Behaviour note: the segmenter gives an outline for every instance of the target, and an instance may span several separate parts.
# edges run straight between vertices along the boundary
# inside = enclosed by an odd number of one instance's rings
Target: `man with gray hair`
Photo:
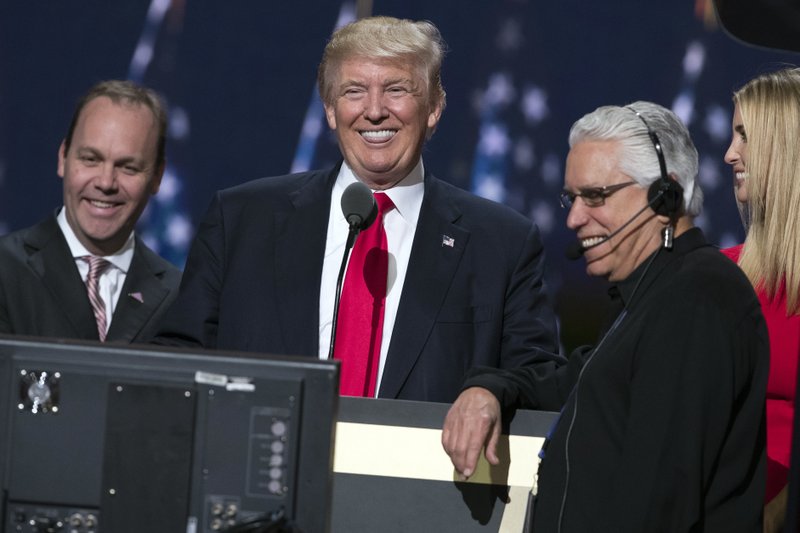
[[[442,442],[458,473],[469,478],[483,449],[488,462],[498,464],[496,448],[502,418],[517,408],[562,410],[543,447],[531,522],[534,531],[556,532],[733,531],[760,532],[765,470],[764,400],[768,365],[768,339],[757,298],[743,273],[716,249],[706,243],[700,229],[693,226],[693,217],[701,211],[702,195],[696,182],[697,154],[686,128],[671,111],[650,102],[637,102],[626,107],[604,106],[576,121],[570,133],[562,206],[569,210],[567,225],[578,234],[573,256],[585,258],[587,274],[609,279],[613,313],[596,346],[580,348],[561,364],[553,362],[516,370],[485,370],[473,372],[445,419]]]
[[[327,45],[317,74],[328,125],[336,135],[343,159],[335,168],[257,180],[217,193],[198,232],[188,258],[180,294],[156,342],[161,343],[340,359],[342,395],[450,402],[457,397],[466,370],[475,366],[513,368],[535,363],[544,353],[556,350],[555,317],[545,295],[543,249],[538,229],[531,221],[507,207],[474,196],[434,177],[422,160],[423,145],[436,129],[446,102],[440,74],[445,43],[434,24],[378,16],[359,20],[336,31]],[[358,235],[344,276],[337,318],[335,302],[344,251],[353,241],[341,205],[346,190],[363,183],[368,213],[374,199],[379,209],[375,221]]]

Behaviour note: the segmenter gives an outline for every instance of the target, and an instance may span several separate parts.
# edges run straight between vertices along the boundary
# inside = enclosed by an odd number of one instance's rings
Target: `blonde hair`
[[[748,146],[746,168],[748,205],[743,210],[747,233],[739,264],[754,286],[774,298],[785,281],[788,316],[800,313],[800,69],[788,68],[758,76],[734,93],[733,101],[739,106]]]
[[[427,93],[431,109],[438,104],[444,109],[446,97],[441,80],[441,67],[445,51],[445,44],[439,31],[430,21],[414,21],[389,17],[368,17],[351,23],[337,30],[332,36],[325,49],[318,70],[318,91],[324,103],[333,104],[333,86],[337,77],[336,71],[341,64],[348,59],[355,58],[379,59],[393,61],[406,61],[420,69],[427,86]]]

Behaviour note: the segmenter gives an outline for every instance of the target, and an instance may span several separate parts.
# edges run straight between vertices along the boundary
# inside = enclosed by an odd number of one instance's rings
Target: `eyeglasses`
[[[636,181],[630,181],[628,182],[601,187],[587,188],[583,189],[576,193],[565,190],[560,193],[560,203],[563,208],[567,209],[571,208],[577,197],[581,197],[585,205],[590,208],[603,206],[606,199],[616,192],[624,188],[637,183]]]

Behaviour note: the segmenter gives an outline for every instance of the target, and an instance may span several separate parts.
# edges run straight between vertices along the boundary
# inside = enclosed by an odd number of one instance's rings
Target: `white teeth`
[[[735,175],[735,179],[737,180],[741,180],[743,181],[748,179],[750,175],[746,172],[736,172]]]
[[[394,136],[396,132],[392,130],[380,130],[378,131],[362,131],[361,134],[364,137],[370,140],[386,140]]]
[[[110,208],[114,206],[114,204],[113,203],[96,200],[90,200],[90,203],[94,206],[100,208]]]
[[[581,245],[585,248],[587,248],[595,245],[605,240],[605,237],[601,237],[597,236],[599,237],[593,237],[581,240]]]

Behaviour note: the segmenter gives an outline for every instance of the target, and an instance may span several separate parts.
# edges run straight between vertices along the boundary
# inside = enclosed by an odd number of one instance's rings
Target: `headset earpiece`
[[[651,184],[648,190],[648,201],[653,209],[657,214],[671,218],[678,216],[683,212],[683,187],[675,180],[667,176],[665,180],[663,177]]]

